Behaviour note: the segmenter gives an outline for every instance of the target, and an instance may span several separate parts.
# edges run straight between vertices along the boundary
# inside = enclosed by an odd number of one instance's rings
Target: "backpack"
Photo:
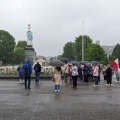
[[[34,69],[36,73],[38,70],[39,70],[37,64],[36,64]]]
[[[25,64],[24,69],[26,74],[27,73],[31,73],[30,66],[31,65]]]

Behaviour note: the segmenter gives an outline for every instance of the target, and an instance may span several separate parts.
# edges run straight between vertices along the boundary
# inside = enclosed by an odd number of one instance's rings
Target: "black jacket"
[[[82,75],[82,68],[78,67],[78,74],[81,75]]]
[[[106,76],[112,76],[112,69],[109,67],[108,67],[105,72],[106,72]]]
[[[35,66],[39,67],[37,68],[39,69],[35,72],[41,72],[41,65],[38,63],[34,65],[34,69],[35,71]]]

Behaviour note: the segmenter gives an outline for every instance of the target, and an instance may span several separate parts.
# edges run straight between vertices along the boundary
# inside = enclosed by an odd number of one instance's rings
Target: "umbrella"
[[[67,58],[61,58],[60,61],[64,63],[65,62],[69,62],[69,59]]]
[[[64,64],[59,60],[53,60],[55,61],[51,61],[49,64],[50,66],[59,67],[64,66]]]
[[[76,61],[71,61],[67,64],[71,64],[69,63],[73,64],[78,65],[78,62]]]
[[[100,64],[100,62],[98,61],[91,61],[89,62],[93,64],[91,65]]]
[[[38,60],[41,64],[42,63],[46,62],[46,60],[39,58],[41,59],[36,60],[36,63]]]
[[[84,65],[87,63],[85,62],[79,61],[79,64]]]

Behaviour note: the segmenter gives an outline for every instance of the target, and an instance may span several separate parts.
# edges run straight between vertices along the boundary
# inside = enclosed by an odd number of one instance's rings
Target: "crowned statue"
[[[27,45],[32,45],[33,35],[32,31],[30,30],[31,28],[30,24],[28,24],[27,37]]]

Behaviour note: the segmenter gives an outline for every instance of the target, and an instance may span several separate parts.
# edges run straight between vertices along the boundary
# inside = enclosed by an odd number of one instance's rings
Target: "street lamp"
[[[84,61],[84,21],[82,21],[82,61]]]

